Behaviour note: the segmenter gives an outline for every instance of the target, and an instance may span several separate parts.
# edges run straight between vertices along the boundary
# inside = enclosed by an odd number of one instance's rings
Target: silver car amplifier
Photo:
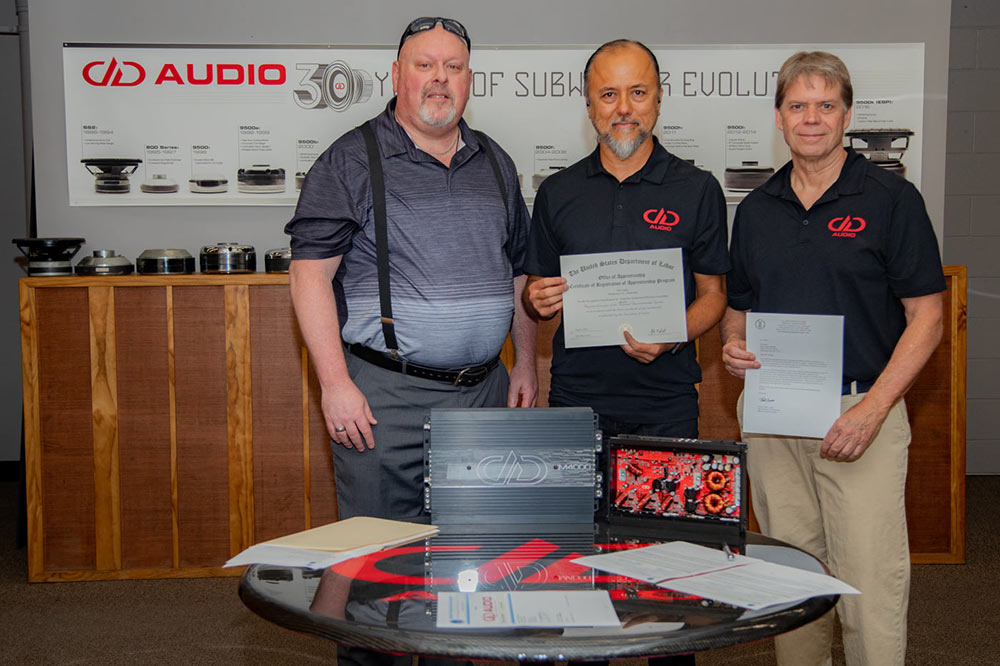
[[[424,558],[427,576],[434,581],[462,581],[474,576],[473,589],[531,589],[531,584],[543,580],[550,585],[559,582],[551,576],[550,565],[572,553],[588,554],[594,551],[594,515],[602,484],[595,460],[602,443],[594,412],[589,408],[483,409],[434,409],[425,421],[424,455],[425,473],[425,506],[439,532],[431,541]],[[566,584],[592,586],[590,580],[574,578]]]
[[[489,525],[503,531],[515,526],[533,526],[554,529],[570,524],[593,526],[596,502],[601,491],[601,478],[596,466],[596,454],[602,446],[596,416],[590,408],[540,408],[536,409],[474,408],[470,409],[433,409],[425,421],[424,454],[425,506],[436,526]]]

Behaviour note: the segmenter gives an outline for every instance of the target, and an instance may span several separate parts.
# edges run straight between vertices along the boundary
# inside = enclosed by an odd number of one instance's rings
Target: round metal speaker
[[[289,247],[268,250],[265,255],[265,269],[267,273],[288,273],[291,260],[291,251]]]
[[[200,254],[201,273],[215,273],[220,274],[256,272],[256,254],[253,246],[232,242],[224,242],[202,247]]]
[[[195,259],[186,249],[146,249],[136,258],[136,271],[141,274],[162,275],[190,274],[195,272]]]
[[[103,249],[93,250],[92,256],[83,258],[76,264],[75,271],[77,275],[91,276],[114,275],[128,275],[132,273],[134,268],[130,260],[125,257],[116,255],[113,250]]]
[[[11,240],[28,259],[28,276],[69,276],[73,274],[71,260],[79,250],[85,240],[84,238],[16,238]]]

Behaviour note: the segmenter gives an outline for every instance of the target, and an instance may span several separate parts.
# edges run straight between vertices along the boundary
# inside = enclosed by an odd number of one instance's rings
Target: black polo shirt
[[[787,164],[766,183],[746,197],[737,209],[731,247],[732,269],[727,279],[729,305],[734,309],[797,314],[839,314],[845,316],[844,345],[844,382],[875,380],[888,361],[906,323],[901,299],[938,293],[946,289],[936,238],[921,195],[910,182],[871,163],[849,148],[839,178],[807,212],[801,205],[790,184],[791,163]]]
[[[621,183],[601,166],[599,148],[586,158],[546,179],[536,195],[524,272],[548,278],[560,275],[560,255],[665,248],[682,248],[686,301],[689,305],[695,298],[694,273],[718,275],[728,271],[725,199],[716,178],[668,153],[654,138],[654,150],[644,167]],[[693,344],[676,355],[664,354],[648,365],[628,357],[618,346],[565,349],[562,325],[554,336],[550,399],[572,405],[591,406],[602,415],[634,423],[664,423],[697,418],[697,394],[693,385],[702,379]]]

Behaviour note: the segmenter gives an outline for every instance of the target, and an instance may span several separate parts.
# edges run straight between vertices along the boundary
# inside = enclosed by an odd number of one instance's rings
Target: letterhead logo
[[[485,457],[477,464],[476,475],[479,480],[488,485],[512,486],[517,485],[538,485],[547,477],[547,467],[544,460],[540,456],[529,454],[519,454],[512,450],[505,455],[494,455]]]
[[[354,104],[367,102],[373,91],[373,76],[367,71],[350,67],[346,62],[338,60],[328,64],[308,63],[296,63],[296,69],[303,73],[298,87],[292,91],[297,105],[305,109],[328,108],[341,113]]]
[[[679,223],[679,215],[673,211],[662,209],[652,209],[648,210],[643,214],[643,218],[649,225],[649,229],[668,231],[672,231],[672,228]]]
[[[864,219],[859,217],[846,216],[834,218],[828,223],[828,228],[832,233],[832,237],[847,237],[854,238],[859,233],[865,229],[866,223]]]
[[[118,62],[115,57],[108,61],[93,61],[86,64],[82,71],[83,79],[92,86],[105,87],[109,86],[122,87],[128,87],[137,86],[145,80],[146,76],[145,70],[138,62],[125,60]]]

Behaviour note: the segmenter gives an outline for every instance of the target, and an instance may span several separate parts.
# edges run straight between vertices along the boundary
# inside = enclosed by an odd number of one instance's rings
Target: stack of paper
[[[749,609],[757,609],[781,603],[796,602],[816,596],[852,594],[861,594],[858,590],[833,577],[740,555],[729,555],[721,551],[685,542],[679,541],[599,555],[574,558],[574,563],[648,582],[664,588],[712,599]]]
[[[433,525],[411,523],[368,517],[355,517],[264,542],[250,547],[225,563],[224,567],[258,564],[301,567],[315,569],[324,568],[348,559],[434,535],[439,529]]]

